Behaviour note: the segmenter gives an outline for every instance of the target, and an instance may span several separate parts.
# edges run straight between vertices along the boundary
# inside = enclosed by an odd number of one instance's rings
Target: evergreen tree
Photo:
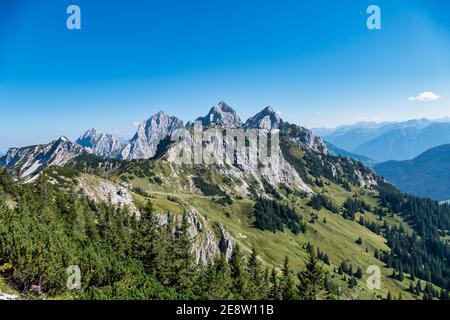
[[[192,240],[189,235],[188,228],[189,230],[189,223],[187,213],[184,212],[180,223],[176,223],[174,240],[172,252],[174,253],[173,260],[174,258],[173,267],[173,281],[176,287],[182,290],[187,290],[191,287],[195,280],[196,271],[196,267],[192,249]]]
[[[280,285],[275,269],[272,269],[271,275],[270,278],[270,286],[269,299],[274,300],[282,300],[282,295]]]
[[[258,255],[255,247],[253,247],[251,255],[248,263],[249,285],[249,294],[251,295],[245,298],[250,299],[256,299],[260,298],[260,296],[263,290],[263,276],[260,264],[258,260]]]
[[[231,274],[233,285],[233,289],[235,296],[241,298],[245,298],[245,294],[247,290],[248,282],[248,275],[245,269],[244,264],[244,259],[240,249],[238,245],[236,245],[233,251],[231,256],[230,263]]]
[[[289,260],[287,256],[286,255],[284,262],[282,272],[282,277],[280,283],[282,295],[282,299],[285,300],[295,300],[297,297],[296,293],[295,284],[292,273],[289,266]]]
[[[210,299],[213,300],[225,300],[233,298],[232,294],[230,269],[227,261],[225,256],[222,254],[216,258],[214,262],[206,266],[206,271],[204,277],[203,276],[204,281],[199,289],[199,293],[204,300]]]
[[[394,299],[393,298],[391,292],[389,291],[387,295],[387,298],[386,299],[390,301]]]
[[[311,250],[306,263],[304,269],[299,272],[297,276],[299,280],[298,290],[300,298],[306,300],[316,300],[320,298],[321,293],[324,288],[324,272],[322,267],[319,262],[313,250]]]
[[[350,279],[350,280],[348,285],[350,289],[351,289],[357,286],[357,280],[353,275]]]
[[[363,271],[361,267],[358,267],[357,271],[356,271],[354,276],[358,279],[362,279],[363,275]]]
[[[416,294],[416,291],[414,286],[412,282],[411,281],[409,287],[408,291],[413,294]]]

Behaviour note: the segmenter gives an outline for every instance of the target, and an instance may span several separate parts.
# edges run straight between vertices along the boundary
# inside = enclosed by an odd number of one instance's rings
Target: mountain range
[[[327,294],[337,298],[354,299],[383,299],[401,295],[403,299],[413,299],[445,297],[448,286],[447,244],[439,241],[428,243],[421,239],[443,239],[448,235],[450,206],[404,195],[361,162],[353,159],[370,160],[344,151],[329,144],[304,127],[284,121],[272,107],[267,107],[245,121],[241,120],[234,109],[220,101],[206,115],[196,118],[207,129],[218,129],[221,133],[226,129],[261,129],[270,135],[279,134],[279,145],[270,143],[270,161],[254,163],[248,153],[234,153],[230,163],[220,160],[211,164],[186,165],[174,162],[188,139],[170,140],[171,133],[180,128],[192,129],[193,122],[186,123],[161,111],[143,121],[132,138],[124,143],[116,137],[90,129],[74,143],[63,137],[44,145],[10,149],[0,160],[0,183],[0,238],[6,242],[4,253],[0,251],[0,261],[12,261],[4,267],[15,272],[0,272],[0,279],[27,294],[31,289],[51,295],[65,293],[66,283],[60,280],[59,273],[66,270],[65,258],[76,261],[85,271],[84,292],[93,297],[149,297],[138,290],[158,287],[151,297],[167,299],[161,292],[189,292],[187,296],[198,297],[199,292],[179,281],[184,278],[171,270],[188,264],[173,259],[180,255],[187,259],[192,254],[196,272],[188,274],[190,278],[205,277],[208,290],[202,297],[213,298],[220,287],[227,294],[216,298],[248,297],[248,292],[228,288],[229,282],[215,279],[231,275],[230,269],[242,264],[244,277],[230,283],[247,283],[247,265],[256,261],[261,264],[255,269],[273,271],[269,282],[252,293],[258,299],[279,298],[278,293],[272,297],[267,291],[282,281],[283,262],[288,257],[292,267],[288,274],[299,272],[310,254],[316,254],[324,271]],[[151,247],[158,243],[157,255],[167,253],[156,268],[133,240],[138,233],[143,233],[143,240],[152,238]],[[383,271],[383,286],[378,290],[367,290],[364,270],[375,265]],[[212,154],[221,154],[223,145],[204,140],[202,147]],[[409,289],[417,284],[416,278],[437,290]],[[34,261],[31,268],[16,256],[17,251],[26,252],[27,261]],[[71,255],[61,259],[62,243],[66,244]],[[143,276],[157,277],[139,287]],[[137,230],[130,216],[144,222]],[[185,231],[181,242],[174,242],[181,233],[181,225]],[[153,222],[160,230],[146,231]],[[160,240],[152,235],[169,233]],[[183,252],[172,246],[185,244]],[[184,155],[189,155],[189,149],[182,149]],[[241,253],[245,258],[235,258]]]
[[[94,129],[90,129],[73,143],[66,138],[62,138],[45,145],[41,145],[22,148],[11,148],[0,160],[0,164],[10,169],[14,169],[22,179],[28,180],[33,179],[48,166],[57,165],[63,165],[78,155],[91,153],[99,157],[121,160],[128,160],[151,159],[156,155],[159,146],[177,129],[184,128],[182,120],[160,111],[141,124],[133,138],[126,144],[121,143],[119,139],[109,134],[101,133]],[[267,107],[244,123],[240,119],[235,111],[224,102],[220,102],[212,108],[206,116],[197,118],[205,128],[213,126],[222,129],[242,128],[247,129],[260,129],[271,130],[278,129],[285,123],[271,107]],[[280,162],[263,168],[259,166],[250,165],[247,160],[241,158],[240,169],[260,181],[264,179],[275,185],[281,182],[301,187],[304,191],[309,191],[298,174],[287,162],[281,154],[281,150],[276,150],[280,155]],[[316,137],[307,129],[300,127],[295,138],[297,142],[317,152],[326,154],[328,150],[322,140]],[[166,152],[170,157],[172,149]],[[45,149],[45,154],[41,151]]]
[[[348,152],[361,155],[379,162],[391,160],[407,160],[415,157],[429,149],[443,144],[450,143],[450,121],[447,119],[433,120],[423,119],[394,123],[359,123],[352,125],[339,127],[335,129],[313,129],[312,131],[319,135],[326,141]]]
[[[373,167],[374,165],[378,163],[378,162],[362,155],[356,154],[342,149],[330,143],[325,141],[325,143],[330,153],[336,156],[347,157],[361,162],[367,166],[369,167]]]
[[[400,161],[390,161],[375,165],[374,168],[379,175],[383,176],[389,181],[396,185],[401,191],[421,197],[429,197],[436,200],[445,201],[450,199],[450,143],[430,149],[412,160]]]

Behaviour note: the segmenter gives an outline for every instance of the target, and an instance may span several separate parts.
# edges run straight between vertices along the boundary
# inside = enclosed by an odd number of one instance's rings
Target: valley
[[[142,159],[123,159],[124,151],[119,152],[112,136],[102,135],[92,130],[80,138],[87,149],[66,140],[57,140],[43,158],[40,147],[10,150],[0,161],[10,171],[2,173],[0,195],[4,227],[0,231],[0,238],[3,248],[0,255],[0,271],[9,287],[20,289],[22,298],[36,297],[28,286],[38,286],[42,292],[38,297],[104,298],[113,299],[122,295],[137,298],[176,298],[173,289],[193,297],[203,293],[192,282],[187,288],[183,284],[188,278],[174,278],[166,272],[183,261],[196,262],[183,270],[197,275],[192,278],[199,282],[214,268],[223,267],[220,257],[229,262],[231,270],[242,264],[252,263],[258,270],[258,281],[263,281],[264,269],[268,288],[276,289],[277,283],[283,279],[285,257],[289,259],[289,273],[296,284],[295,275],[302,270],[311,254],[317,256],[324,271],[326,297],[333,299],[434,299],[447,297],[445,264],[440,261],[449,251],[447,240],[432,243],[443,251],[417,251],[427,266],[417,266],[401,255],[403,243],[396,240],[411,241],[421,248],[438,235],[445,239],[448,235],[450,206],[444,205],[441,214],[430,210],[430,216],[439,221],[439,229],[408,210],[411,199],[405,198],[370,169],[350,158],[331,155],[323,141],[305,128],[285,122],[270,107],[243,123],[226,103],[219,103],[203,120],[206,127],[236,128],[243,127],[280,131],[280,148],[273,147],[271,152],[278,152],[282,159],[282,175],[276,166],[253,166],[245,158],[241,164],[185,165],[172,162],[173,151],[180,142],[174,141],[167,143],[166,138],[172,129],[179,127],[179,121],[160,113],[146,121],[132,141],[141,141],[135,146],[122,144],[123,150],[147,150]],[[60,246],[51,240],[56,229],[67,238],[81,237],[69,246],[72,258],[51,256],[54,266],[50,269],[40,261],[31,275],[23,267],[21,257],[10,247],[13,240],[7,230],[14,227],[8,217],[15,213],[31,217],[15,222],[20,225],[29,219],[46,231],[39,235],[47,246]],[[147,269],[146,258],[134,249],[137,240],[142,241],[153,232],[161,234],[147,246],[171,246],[184,239],[163,240],[174,236],[163,232],[173,223],[176,230],[184,224],[185,250],[175,262],[158,251],[169,263]],[[64,270],[63,260],[79,265],[83,271],[84,285],[83,294],[67,291],[53,270]],[[257,298],[274,298],[273,293],[254,288],[232,287],[223,292],[226,297],[245,298],[251,293]],[[102,261],[106,256],[127,268],[124,274],[115,272],[113,277],[97,274],[91,270],[107,270]],[[367,285],[373,266],[381,269],[381,289],[370,289]],[[121,287],[130,276],[135,282],[152,283],[156,291],[142,292],[146,286]],[[244,269],[240,271],[244,278],[232,278],[228,281],[243,281],[252,274]],[[159,227],[138,227],[150,218]],[[95,259],[88,263],[81,257],[88,251]],[[26,208],[36,208],[47,214],[42,216]],[[66,224],[78,232],[66,234]],[[34,261],[39,261],[36,251],[28,257]],[[425,276],[429,268],[437,268],[434,274]],[[90,232],[95,242],[84,242]],[[165,143],[164,151],[159,153],[159,143]],[[38,163],[31,172],[28,168],[30,163]],[[52,201],[41,203],[41,196]],[[76,220],[66,221],[66,214]],[[105,224],[105,219],[112,219],[112,224]],[[150,278],[140,279],[138,273]],[[243,260],[236,258],[240,251]],[[417,233],[421,239],[413,238]]]

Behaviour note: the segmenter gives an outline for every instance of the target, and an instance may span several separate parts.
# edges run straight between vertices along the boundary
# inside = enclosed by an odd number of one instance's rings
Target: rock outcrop
[[[0,291],[0,301],[15,300],[19,299],[18,298],[17,296],[9,294],[4,293]]]
[[[123,186],[119,186],[111,181],[98,178],[93,179],[92,177],[86,175],[82,175],[79,177],[77,177],[78,184],[78,188],[89,198],[97,202],[111,203],[112,205],[117,206],[122,208],[127,207],[130,211],[130,213],[134,214],[139,215],[139,212],[135,204],[132,196],[128,189]]]
[[[111,158],[115,159],[120,157],[121,153],[125,146],[125,144],[121,143],[119,139],[109,134],[101,133],[94,129],[90,129],[84,134],[79,138],[77,139],[76,143],[86,148],[91,150],[94,154],[100,157]]]
[[[280,112],[275,112],[272,107],[268,106],[260,112],[246,121],[243,128],[250,129],[263,129],[267,130],[280,129],[281,125],[282,125],[283,121],[280,116]]]
[[[160,142],[168,137],[177,129],[183,128],[183,121],[175,117],[172,117],[161,111],[160,111],[141,124],[138,128],[137,132],[135,135],[121,152],[121,159],[129,160],[130,159],[149,159],[155,156]]]
[[[208,223],[205,218],[197,212],[193,207],[187,210],[187,218],[189,226],[188,230],[189,236],[193,244],[192,250],[194,254],[197,263],[205,264],[209,263],[221,253],[225,255],[228,260],[231,258],[231,254],[235,245],[235,240],[222,224],[218,224],[220,236],[218,239],[212,228]],[[163,227],[170,221],[174,221],[177,223],[181,223],[182,216],[179,214],[166,213],[158,216],[160,226]]]
[[[214,106],[206,116],[197,118],[196,121],[201,122],[204,127],[214,126],[221,129],[227,129],[238,128],[242,126],[242,122],[234,109],[224,102],[220,102],[215,106]]]
[[[27,182],[32,181],[44,168],[51,166],[61,166],[65,164],[76,157],[88,152],[90,151],[72,142],[65,137],[62,137],[57,140],[51,142],[45,145],[38,145],[21,148],[11,148],[0,160],[0,165],[9,169],[13,169],[18,173],[19,177],[23,179]]]

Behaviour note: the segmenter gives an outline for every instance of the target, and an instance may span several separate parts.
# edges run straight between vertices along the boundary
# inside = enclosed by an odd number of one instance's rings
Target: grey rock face
[[[111,203],[112,205],[117,206],[121,208],[128,207],[131,214],[135,214],[139,217],[139,212],[134,202],[134,200],[131,194],[127,189],[126,186],[120,186],[113,182],[108,180],[100,179],[95,183],[89,179],[88,179],[83,176],[77,178],[78,182],[78,186],[79,190],[85,194],[89,198],[97,202]]]
[[[94,129],[89,129],[84,135],[77,139],[76,143],[86,148],[91,149],[94,154],[100,157],[112,158],[116,158],[120,157],[121,151],[124,149],[125,145],[120,142],[117,138],[109,134],[105,134],[101,133]]]
[[[232,109],[229,105],[224,102],[219,102],[216,106],[212,108],[208,114],[204,117],[197,118],[196,121],[201,122],[204,127],[214,126],[221,129],[225,129],[238,128],[242,126],[242,122],[234,109]]]
[[[314,152],[318,154],[318,156],[325,156],[329,154],[327,147],[323,140],[315,135],[309,130],[303,127],[294,124],[286,123],[288,122],[282,124],[281,129],[282,132],[288,139],[297,144],[302,148],[304,148]]]
[[[0,291],[0,301],[17,300],[18,298],[17,296],[4,293]]]
[[[264,130],[280,129],[283,122],[281,118],[279,113],[274,111],[272,107],[268,106],[260,112],[254,116],[248,119],[244,125],[244,128],[249,129],[266,129]]]
[[[0,165],[4,166],[10,169],[15,169],[26,182],[30,181],[34,178],[45,168],[49,166],[61,166],[76,157],[84,153],[89,153],[88,150],[72,142],[65,137],[61,137],[61,138],[45,145],[39,145],[21,148],[11,148],[4,157],[0,158]]]
[[[154,157],[157,151],[158,146],[160,142],[172,134],[177,129],[183,128],[183,121],[175,117],[172,117],[161,111],[151,117],[139,126],[136,134],[122,151],[121,156],[122,159],[148,159]]]
[[[203,216],[198,213],[194,208],[190,208],[187,212],[187,218],[189,226],[188,231],[190,238],[193,243],[193,251],[197,263],[205,264],[209,263],[222,252],[226,255],[227,259],[229,259],[234,248],[235,240],[227,230],[220,224],[219,228],[221,235],[221,239],[217,239],[217,238],[211,227]],[[174,221],[177,223],[181,223],[182,215],[169,213],[167,214],[163,214],[158,216],[160,227],[165,226],[170,221]]]
[[[219,248],[220,250],[225,256],[227,260],[230,260],[231,258],[232,253],[234,249],[236,240],[232,237],[230,233],[224,227],[221,223],[217,223],[218,229],[219,227],[220,237]]]

